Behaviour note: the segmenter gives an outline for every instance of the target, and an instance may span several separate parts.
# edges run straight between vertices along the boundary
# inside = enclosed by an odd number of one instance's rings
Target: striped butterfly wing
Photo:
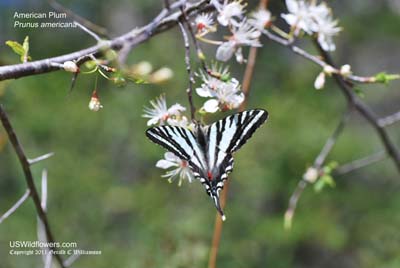
[[[217,189],[217,194],[223,188],[224,182],[227,178],[228,173],[232,172],[233,166],[233,159],[232,154],[243,146],[258,127],[264,123],[268,116],[267,110],[255,109],[234,114],[216,122],[209,126],[206,131],[208,144],[208,148],[206,156],[209,168],[212,172],[212,175],[216,180],[212,182]]]
[[[203,151],[199,145],[193,132],[187,129],[181,127],[173,126],[161,126],[148,129],[146,132],[147,137],[154,142],[160,145],[180,158],[187,161],[192,170],[195,175],[201,173],[201,171],[206,169],[206,164],[205,157]]]

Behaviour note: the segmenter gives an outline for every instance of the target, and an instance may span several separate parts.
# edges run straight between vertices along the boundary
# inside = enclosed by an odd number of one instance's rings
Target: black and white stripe
[[[187,161],[194,175],[204,186],[207,192],[213,200],[219,212],[223,217],[223,213],[219,205],[219,194],[223,187],[228,175],[233,169],[233,159],[232,154],[243,146],[259,126],[264,123],[268,116],[267,110],[255,109],[234,114],[216,122],[208,126],[198,126],[194,133],[187,129],[181,127],[171,126],[162,126],[150,128],[146,131],[146,135],[154,142],[162,146],[180,158]]]

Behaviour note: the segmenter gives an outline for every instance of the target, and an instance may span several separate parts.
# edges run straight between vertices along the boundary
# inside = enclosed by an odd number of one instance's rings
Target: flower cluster
[[[226,27],[230,32],[229,36],[225,37],[226,41],[216,41],[205,39],[204,37],[207,33],[216,31],[216,27],[214,23],[214,19],[211,14],[201,14],[196,17],[195,22],[195,26],[197,30],[197,37],[202,41],[218,45],[216,56],[217,60],[226,62],[231,59],[234,54],[239,63],[245,62],[242,52],[242,46],[260,47],[261,45],[259,41],[261,34],[260,30],[268,26],[270,22],[271,16],[269,11],[262,9],[252,13],[249,19],[244,15],[246,4],[242,3],[242,0],[237,0],[231,1],[225,0],[221,2],[217,0],[212,0],[211,3],[215,8],[217,12],[216,20],[220,26]]]
[[[178,103],[177,103],[168,108],[166,101],[165,95],[162,95],[150,102],[152,107],[145,107],[143,117],[148,118],[147,126],[158,125],[165,125],[178,126],[190,129],[194,129],[194,124],[188,120],[188,118],[181,113],[187,109]],[[171,182],[179,176],[179,181],[178,185],[181,185],[183,180],[187,178],[190,183],[193,179],[193,175],[188,165],[187,161],[182,160],[171,152],[167,152],[164,156],[164,159],[159,160],[156,164],[156,167],[163,169],[168,169],[173,168],[165,173],[163,176],[167,178]]]
[[[180,125],[180,122],[183,121],[187,122],[188,121],[186,117],[181,115],[181,112],[183,112],[187,109],[178,103],[173,105],[169,108],[167,108],[166,99],[164,94],[155,99],[157,100],[150,101],[152,108],[146,107],[144,109],[144,113],[143,117],[150,118],[147,123],[148,126],[159,124],[159,125],[163,125],[167,123],[171,125]]]
[[[218,111],[223,111],[230,110],[238,108],[245,98],[243,92],[241,91],[239,82],[235,78],[231,78],[227,67],[221,66],[223,65],[213,64],[211,69],[207,73],[200,71],[200,76],[203,82],[200,87],[196,88],[196,92],[200,97],[211,98],[203,104],[201,110],[210,113],[214,113]]]
[[[342,30],[338,25],[338,21],[333,19],[331,9],[323,2],[319,4],[314,0],[286,0],[286,5],[289,12],[288,14],[282,14],[281,16],[292,28],[296,37],[300,32],[301,30],[310,35],[313,34],[317,34],[318,41],[322,48],[327,51],[332,51],[336,49],[336,47],[333,41],[333,36],[337,35]]]

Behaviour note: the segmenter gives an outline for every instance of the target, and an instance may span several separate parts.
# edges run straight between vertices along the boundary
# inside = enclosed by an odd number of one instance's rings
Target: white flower
[[[241,0],[235,0],[231,2],[228,2],[228,0],[224,0],[223,4],[219,3],[219,1],[217,0],[212,0],[211,2],[215,7],[219,13],[217,19],[218,21],[222,26],[235,25],[238,23],[236,19],[240,18],[243,16],[245,4],[241,4]]]
[[[167,108],[166,99],[165,100],[165,95],[161,95],[160,97],[156,98],[156,100],[150,101],[152,108],[145,107],[143,117],[148,118],[150,118],[147,123],[148,126],[156,124],[164,124],[169,118],[174,117],[180,117],[182,112],[186,110],[186,108],[179,104],[178,103],[173,105],[169,108]]]
[[[312,0],[308,1],[304,0],[286,0],[286,4],[289,12],[289,14],[282,14],[281,16],[290,26],[294,28],[294,34],[298,35],[301,29],[302,30],[310,35],[317,32],[318,38],[318,42],[325,51],[332,51],[336,48],[332,38],[341,31],[341,28],[337,26],[338,21],[333,19],[331,9],[324,2],[318,5],[316,0]]]
[[[260,47],[261,45],[259,39],[261,32],[256,29],[245,20],[240,23],[232,28],[232,36],[229,37],[227,42],[222,43],[217,50],[216,56],[217,60],[223,61],[227,61],[233,56],[234,52],[239,63],[243,62],[242,52],[240,48],[241,46],[245,46]]]
[[[209,94],[212,98],[204,103],[202,110],[209,113],[214,113],[220,110],[222,111],[235,109],[239,107],[242,102],[244,101],[245,97],[243,93],[240,89],[239,83],[236,79],[232,78],[229,82],[222,82],[219,87],[215,90],[209,90]]]
[[[198,15],[195,20],[195,26],[197,30],[198,33],[204,33],[208,31],[215,31],[214,23],[214,19],[212,18],[212,14],[208,13],[203,13],[199,15]]]
[[[193,174],[192,172],[188,165],[187,161],[181,159],[170,152],[166,152],[164,155],[164,159],[159,160],[156,164],[156,167],[163,169],[167,169],[174,168],[174,169],[168,171],[161,177],[165,177],[168,178],[168,181],[171,182],[179,176],[179,180],[178,184],[180,187],[184,179],[187,179],[191,183],[194,178]]]
[[[259,30],[262,30],[270,23],[271,19],[271,12],[266,9],[259,9],[256,11],[251,13],[251,17],[248,19],[248,23],[252,25],[254,27]]]
[[[222,64],[217,63],[219,62],[215,62],[211,64],[211,68],[206,72],[202,69],[200,69],[200,74],[195,74],[201,78],[203,82],[200,88],[196,88],[196,91],[199,96],[204,97],[212,97],[212,96],[209,91],[214,91],[218,89],[221,85],[221,84],[230,80],[231,79],[229,69],[229,67]]]
[[[333,36],[336,36],[341,30],[341,28],[337,26],[338,22],[337,20],[333,20],[332,16],[329,13],[328,15],[324,17],[320,17],[317,21],[316,31],[318,35],[317,39],[323,50],[328,51],[333,51],[337,48],[336,47],[333,41]]]
[[[314,85],[315,89],[319,90],[323,88],[325,84],[325,73],[323,72],[321,72],[317,77],[314,83]]]
[[[289,14],[281,14],[281,16],[288,24],[296,29],[295,32],[296,36],[299,32],[300,29],[309,34],[312,33],[315,21],[313,21],[311,11],[311,7],[312,3],[310,4],[303,0],[286,0],[286,4]]]

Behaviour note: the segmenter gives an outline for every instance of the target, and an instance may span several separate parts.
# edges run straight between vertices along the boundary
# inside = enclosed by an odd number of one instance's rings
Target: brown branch
[[[333,170],[334,175],[342,175],[353,171],[372,164],[380,161],[386,158],[387,158],[387,153],[383,150],[376,153],[370,155],[366,157],[352,161],[349,163],[344,164],[337,167]]]
[[[41,204],[41,201],[37,190],[35,185],[33,176],[30,168],[30,164],[28,159],[25,154],[23,148],[18,139],[12,126],[4,109],[2,105],[0,105],[0,119],[11,143],[18,157],[20,163],[22,167],[24,173],[27,186],[30,192],[30,195],[34,203],[38,216],[42,222],[44,226],[45,231],[48,242],[54,244],[55,240],[51,230],[47,216]],[[63,261],[60,255],[54,254],[60,266],[60,267],[64,268]],[[51,250],[58,250],[52,245]]]
[[[179,11],[169,15],[168,9],[164,8],[154,20],[145,26],[137,30],[135,29],[114,39],[107,41],[103,41],[98,44],[91,47],[74,52],[69,54],[26,63],[4,66],[0,66],[0,81],[10,79],[14,79],[27,76],[41,74],[53,71],[60,70],[60,65],[67,61],[76,61],[81,58],[80,64],[90,59],[87,55],[92,55],[98,58],[101,57],[105,50],[110,49],[118,51],[122,49],[129,50],[135,46],[146,41],[155,35],[176,26],[183,14]],[[213,6],[207,4],[208,0],[203,0],[193,4],[188,4],[185,13],[189,16],[193,16],[200,12],[213,9]],[[170,4],[170,10],[175,9],[186,4],[186,0],[181,0]]]

